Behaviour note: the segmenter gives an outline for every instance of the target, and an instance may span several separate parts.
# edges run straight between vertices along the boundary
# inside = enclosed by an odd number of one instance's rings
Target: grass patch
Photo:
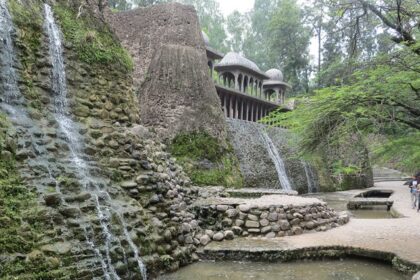
[[[129,54],[116,39],[106,25],[95,20],[93,16],[87,15],[83,15],[78,18],[76,12],[69,7],[62,4],[58,4],[54,6],[54,10],[67,43],[70,43],[77,53],[80,60],[86,63],[104,65],[115,67],[120,67],[127,71],[131,71],[133,68],[133,63]]]
[[[226,149],[221,146],[216,139],[203,132],[194,132],[196,133],[180,134],[174,138],[170,146],[170,150],[173,155],[183,167],[185,171],[194,184],[203,186],[208,185],[216,185],[230,187],[243,187],[243,180],[239,168],[239,163],[231,148]]]

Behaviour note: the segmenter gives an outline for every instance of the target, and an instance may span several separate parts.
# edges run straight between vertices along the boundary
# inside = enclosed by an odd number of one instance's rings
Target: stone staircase
[[[404,181],[410,179],[410,176],[401,172],[400,171],[384,167],[374,167],[373,170],[374,182],[395,181]]]

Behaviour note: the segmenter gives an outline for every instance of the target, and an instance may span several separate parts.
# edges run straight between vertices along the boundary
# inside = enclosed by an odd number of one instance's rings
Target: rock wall
[[[268,152],[260,131],[265,129],[281,155],[283,159],[288,177],[293,188],[301,193],[308,193],[308,183],[304,168],[302,161],[298,157],[297,152],[294,147],[289,143],[293,141],[292,135],[282,128],[268,128],[261,124],[229,119],[228,124],[229,137],[240,163],[240,168],[243,175],[246,187],[259,188],[281,188],[275,166]]]
[[[53,7],[57,23],[63,32],[64,57],[67,86],[67,98],[70,110],[69,118],[73,120],[76,128],[71,137],[79,138],[82,157],[89,167],[84,170],[79,169],[72,158],[68,137],[57,123],[52,82],[52,65],[48,47],[49,41],[43,29],[43,7],[41,2],[29,0],[21,1],[10,0],[9,4],[16,28],[13,34],[17,61],[14,67],[19,76],[18,81],[22,97],[21,103],[12,105],[17,111],[3,111],[4,100],[1,100],[2,112],[8,115],[14,139],[13,148],[1,149],[2,157],[13,154],[21,179],[12,186],[10,194],[16,194],[22,189],[32,194],[30,206],[34,213],[22,215],[22,227],[13,228],[26,236],[25,245],[21,247],[19,239],[13,249],[6,252],[1,251],[0,277],[21,277],[23,273],[31,273],[39,279],[87,279],[105,277],[98,254],[108,250],[110,261],[121,279],[141,279],[139,268],[134,256],[136,248],[151,275],[168,270],[173,270],[194,260],[199,241],[193,238],[200,229],[194,215],[187,207],[197,198],[198,189],[192,187],[189,179],[166,150],[166,145],[160,143],[154,133],[140,125],[138,100],[135,95],[132,75],[127,63],[119,63],[126,60],[123,50],[104,24],[93,17],[88,6],[72,1],[57,1]],[[192,228],[186,233],[181,226],[187,222]],[[14,174],[5,172],[0,175],[15,180]],[[84,172],[89,173],[89,184],[84,181]],[[102,217],[98,214],[99,209],[105,213]],[[106,236],[104,232],[108,231],[113,238]],[[7,199],[0,191],[0,199]],[[74,29],[81,33],[74,36]],[[7,240],[0,236],[0,242]]]
[[[204,43],[201,36],[201,31],[197,16],[193,7],[174,3],[135,9],[135,10],[109,15],[108,19],[113,29],[123,44],[129,51],[134,59],[134,80],[138,90],[141,120],[144,125],[154,128],[160,136],[166,139],[172,139],[180,133],[203,131],[218,139],[226,147],[226,132],[225,123],[220,104],[214,85],[209,74]]]

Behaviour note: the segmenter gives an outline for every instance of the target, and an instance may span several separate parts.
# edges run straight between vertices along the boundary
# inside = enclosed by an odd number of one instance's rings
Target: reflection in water
[[[161,280],[189,280],[193,279],[206,280],[216,280],[220,279],[235,280],[251,279],[260,280],[302,280],[306,279],[315,280],[407,280],[411,278],[407,275],[401,274],[394,270],[389,266],[375,262],[356,260],[346,260],[342,261],[325,261],[282,263],[237,262],[231,262],[227,261],[221,262],[203,262],[194,264],[182,269],[175,273],[169,275],[165,275],[159,278]]]

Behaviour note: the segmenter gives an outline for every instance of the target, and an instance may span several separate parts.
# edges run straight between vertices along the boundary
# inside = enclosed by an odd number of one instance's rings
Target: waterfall
[[[17,81],[18,80],[16,72],[13,66],[16,60],[13,44],[12,38],[12,34],[14,30],[12,22],[11,16],[8,10],[6,0],[0,0],[0,42],[1,46],[0,51],[0,57],[1,67],[2,71],[0,73],[3,80],[4,94],[2,97],[3,101],[7,103],[11,103],[12,102],[19,97],[19,91]]]
[[[83,142],[77,124],[72,120],[68,103],[66,77],[63,55],[63,50],[60,30],[56,24],[54,18],[51,8],[48,4],[44,4],[45,20],[45,30],[48,35],[49,41],[49,49],[53,67],[52,74],[52,86],[54,98],[54,116],[62,133],[68,145],[74,165],[78,174],[80,181],[86,190],[90,192],[94,200],[97,214],[104,240],[105,252],[94,249],[99,258],[107,279],[120,279],[113,265],[110,255],[110,248],[115,244],[121,244],[117,237],[110,231],[110,222],[112,218],[112,213],[116,215],[118,221],[123,228],[124,237],[133,253],[143,280],[147,279],[146,269],[139,255],[138,250],[131,238],[127,228],[126,223],[118,211],[114,209],[112,200],[105,186],[99,184],[100,179],[92,177],[90,170],[94,168],[93,160],[88,162],[84,159],[88,157],[83,151]],[[97,247],[92,238],[87,238],[88,245],[93,249]],[[85,229],[86,237],[90,237],[87,233],[87,229]]]
[[[314,173],[313,175],[313,170],[311,166],[306,162],[302,161],[302,164],[304,167],[305,172],[307,180],[308,189],[308,193],[313,193],[318,192],[318,185]]]
[[[293,189],[292,188],[286,172],[285,166],[283,161],[278,150],[267,133],[262,127],[259,131],[259,132],[268,152],[270,157],[272,160],[275,166],[278,176],[279,181],[283,190],[289,191]]]

